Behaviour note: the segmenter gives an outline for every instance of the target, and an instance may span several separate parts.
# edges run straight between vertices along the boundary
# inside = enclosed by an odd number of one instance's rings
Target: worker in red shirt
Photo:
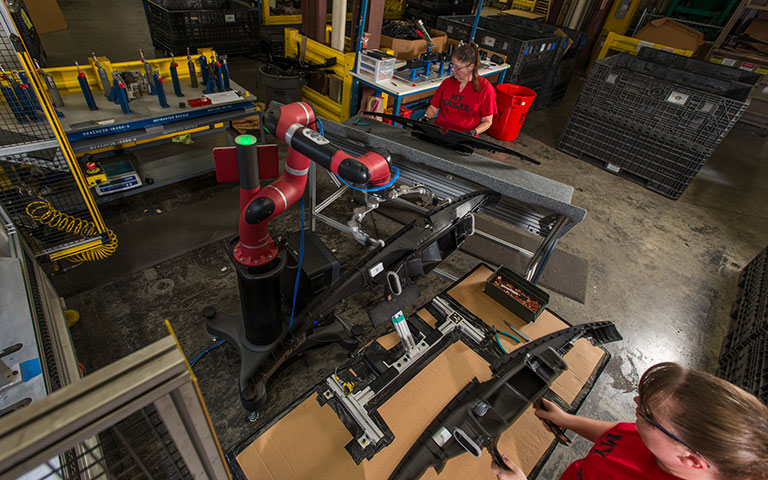
[[[559,480],[616,480],[620,479],[657,480],[768,480],[768,407],[757,398],[724,380],[703,372],[687,369],[675,363],[662,363],[652,367],[642,375],[638,389],[635,423],[614,423],[568,414],[549,401],[544,401],[545,410],[535,408],[535,415],[541,419],[547,419],[562,427],[573,431],[595,443],[586,457],[571,463]],[[526,480],[525,475],[519,467],[502,454],[504,462],[510,470],[506,471],[493,463],[492,470],[500,480]]]
[[[475,136],[491,127],[493,115],[497,112],[496,93],[494,88],[487,79],[479,76],[479,53],[476,44],[464,44],[455,49],[451,57],[452,65],[452,76],[444,80],[440,85],[430,101],[430,105],[421,120],[434,123],[446,130],[450,129],[462,132],[467,132]]]

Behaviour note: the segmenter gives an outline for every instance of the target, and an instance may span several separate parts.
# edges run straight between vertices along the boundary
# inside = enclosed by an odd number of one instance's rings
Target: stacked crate
[[[533,105],[533,109],[540,109],[548,105],[555,77],[554,73],[564,53],[568,43],[566,38],[553,34],[548,35],[522,26],[504,23],[494,18],[480,17],[474,40],[480,46],[505,56],[510,67],[505,76],[505,82],[527,87],[538,93]],[[437,28],[446,32],[449,38],[468,41],[470,36],[475,17],[470,16],[439,17]]]
[[[437,22],[439,16],[461,15],[470,15],[474,8],[475,2],[463,0],[407,0],[403,17],[406,19],[414,18],[421,19],[428,28],[436,28]]]
[[[243,6],[238,2],[230,0],[143,0],[145,12],[153,44],[157,48],[180,55],[185,53],[188,47],[194,52],[197,48],[212,48],[222,54],[241,54],[259,51],[259,31],[260,19],[257,9]]]
[[[587,33],[563,27],[559,27],[542,22],[514,15],[497,15],[488,18],[507,24],[517,25],[537,31],[545,35],[559,34],[561,32],[569,37],[569,45],[555,69],[551,92],[543,92],[543,96],[549,98],[548,104],[562,100],[565,94],[576,69],[578,59],[586,43]]]
[[[603,167],[612,172],[642,184],[647,188],[674,199],[678,199],[744,111],[752,85],[743,82],[753,79],[735,75],[732,69],[674,55],[658,57],[645,47],[637,57],[624,53],[595,62],[560,139],[558,149]]]
[[[720,355],[718,375],[754,394],[768,404],[768,247],[743,269],[738,283],[742,289],[739,297],[734,304],[731,314],[733,320],[730,331],[726,338]]]

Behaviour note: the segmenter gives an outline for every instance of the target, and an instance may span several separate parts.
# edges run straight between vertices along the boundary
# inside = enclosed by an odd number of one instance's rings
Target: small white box
[[[396,58],[378,50],[368,50],[370,51],[361,52],[358,56],[357,73],[369,77],[375,82],[379,82],[389,80],[393,78],[395,69],[394,69]]]

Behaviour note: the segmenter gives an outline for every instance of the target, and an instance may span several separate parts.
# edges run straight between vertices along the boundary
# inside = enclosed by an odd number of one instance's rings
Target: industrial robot
[[[216,162],[218,180],[238,180],[240,185],[240,209],[238,236],[229,241],[228,253],[237,273],[242,315],[218,314],[212,306],[203,311],[208,332],[213,336],[223,338],[238,350],[241,359],[240,378],[241,401],[248,411],[255,412],[262,406],[265,398],[265,387],[262,381],[254,388],[249,380],[281,344],[291,340],[289,333],[296,337],[299,325],[291,333],[282,315],[280,281],[286,270],[288,255],[284,246],[276,243],[269,231],[269,222],[283,213],[301,198],[305,189],[310,162],[314,161],[351,184],[381,186],[390,181],[390,154],[384,150],[374,150],[355,158],[335,147],[315,129],[316,121],[314,109],[305,101],[269,108],[263,116],[264,128],[289,146],[284,173],[265,188],[260,188],[256,139],[244,134],[235,139],[237,156],[228,162]],[[338,342],[350,349],[358,345],[356,338],[362,332],[335,318],[324,325],[314,325],[311,331],[301,337],[302,347]],[[291,349],[291,354],[299,353],[299,349]]]

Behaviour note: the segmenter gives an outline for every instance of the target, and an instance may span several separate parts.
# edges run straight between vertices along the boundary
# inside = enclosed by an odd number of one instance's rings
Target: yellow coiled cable
[[[47,201],[34,201],[27,205],[26,212],[29,217],[41,224],[57,230],[84,237],[99,236],[99,230],[93,222],[77,218],[59,211],[52,207]],[[93,261],[105,259],[114,253],[118,246],[117,236],[112,230],[107,229],[108,242],[90,250],[73,255],[67,258],[73,262]]]

